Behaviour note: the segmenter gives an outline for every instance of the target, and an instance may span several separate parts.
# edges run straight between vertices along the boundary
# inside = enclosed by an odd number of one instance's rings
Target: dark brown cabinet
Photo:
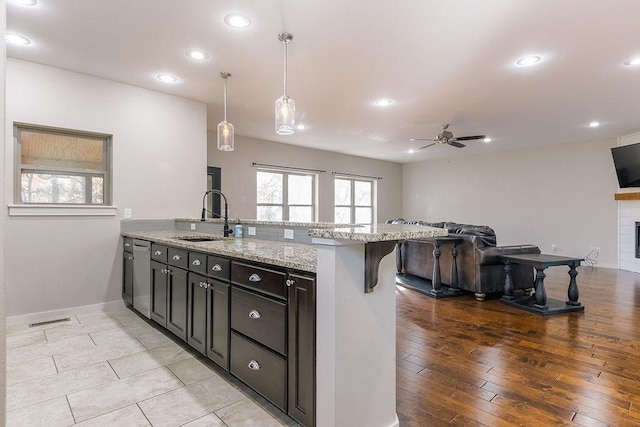
[[[290,416],[305,426],[313,426],[315,417],[315,363],[316,345],[315,341],[316,297],[315,278],[290,273],[287,283],[289,289],[288,308],[288,346],[289,350],[288,365],[288,412]]]
[[[315,275],[294,272],[283,268],[231,259],[157,244],[153,244],[151,251],[151,319],[186,341],[189,345],[244,382],[305,427],[315,425],[316,285]],[[123,298],[132,287],[133,257],[124,252],[123,283]]]
[[[191,346],[226,370],[229,370],[229,288],[229,284],[194,273],[189,273],[188,290],[189,294],[188,307],[188,334],[187,341]]]
[[[124,238],[123,243],[123,277],[122,298],[127,305],[133,305],[133,264],[134,256],[132,252],[133,250],[132,238]]]

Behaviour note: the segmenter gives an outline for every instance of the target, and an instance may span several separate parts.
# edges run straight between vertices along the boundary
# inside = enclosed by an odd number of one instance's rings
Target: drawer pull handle
[[[124,246],[127,247],[131,246],[131,244],[129,243],[125,243]]]
[[[128,259],[129,260],[133,260],[133,257],[129,256]]]
[[[162,255],[162,251],[158,250],[157,249],[154,253],[154,255],[158,256]]]
[[[212,267],[212,271],[222,271],[222,267],[218,264],[216,264]]]
[[[249,277],[249,281],[252,282],[260,282],[261,280],[260,276],[258,274],[254,273]]]
[[[249,314],[249,317],[252,319],[259,319],[261,318],[261,314],[256,310],[251,310]]]
[[[173,260],[180,260],[181,258],[180,256],[176,254],[176,255],[173,256]]]
[[[260,366],[258,362],[254,360],[251,360],[248,365],[248,368],[254,371],[258,371],[260,368]]]
[[[196,266],[200,266],[201,264],[200,260],[196,259],[192,262],[192,265]]]

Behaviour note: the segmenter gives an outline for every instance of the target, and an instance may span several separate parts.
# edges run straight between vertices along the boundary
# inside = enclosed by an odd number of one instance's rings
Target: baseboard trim
[[[57,319],[57,318],[73,316],[79,314],[89,313],[99,311],[114,311],[125,307],[124,301],[120,300],[108,302],[82,306],[36,313],[7,317],[6,320],[6,325],[12,325],[28,323],[34,323]]]

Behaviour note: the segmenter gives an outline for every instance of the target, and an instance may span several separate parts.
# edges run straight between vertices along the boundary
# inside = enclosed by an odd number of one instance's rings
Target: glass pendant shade
[[[292,135],[295,131],[295,104],[293,100],[284,94],[283,96],[277,99],[275,103],[275,129],[277,134],[282,135]]]
[[[224,79],[225,83],[224,90],[224,120],[217,125],[217,148],[221,151],[234,151],[234,126],[230,123],[227,122],[227,79],[232,75],[227,72],[221,72],[220,77]]]
[[[229,124],[226,120],[219,123],[217,127],[217,146],[218,150],[223,151],[234,151],[234,127],[230,122]]]

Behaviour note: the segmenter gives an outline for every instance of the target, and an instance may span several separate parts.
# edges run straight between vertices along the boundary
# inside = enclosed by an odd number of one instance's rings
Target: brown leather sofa
[[[503,293],[505,277],[504,266],[501,260],[501,255],[512,254],[540,254],[540,249],[534,245],[497,246],[496,234],[491,227],[466,224],[459,224],[451,222],[439,222],[435,223],[419,221],[406,221],[401,218],[386,221],[390,224],[415,224],[447,229],[449,234],[464,239],[457,246],[457,252],[458,288],[466,291],[473,292],[478,300],[484,300],[487,294]],[[434,264],[433,244],[426,240],[415,239],[402,242],[398,248],[397,255],[398,272],[432,280]],[[529,266],[513,264],[511,272],[515,289],[530,289],[534,287],[534,278],[533,269]],[[440,245],[441,257],[440,255],[441,281],[445,286],[451,283],[452,265],[451,244]]]

